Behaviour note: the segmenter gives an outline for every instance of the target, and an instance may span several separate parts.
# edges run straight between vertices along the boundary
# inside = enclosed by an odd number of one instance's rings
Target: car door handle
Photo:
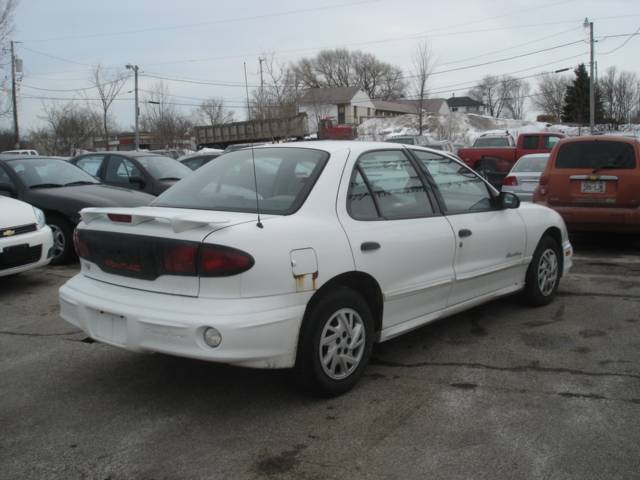
[[[458,233],[459,237],[462,238],[470,237],[472,235],[472,231],[468,229],[460,229]]]
[[[377,242],[363,242],[361,245],[361,251],[365,252],[368,251],[372,251],[377,250],[381,248],[381,245]]]

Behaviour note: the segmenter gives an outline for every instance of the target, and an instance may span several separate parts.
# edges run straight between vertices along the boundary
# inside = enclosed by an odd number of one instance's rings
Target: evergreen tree
[[[588,124],[590,120],[589,95],[589,76],[584,64],[580,64],[574,71],[575,77],[570,85],[567,86],[564,101],[562,120],[564,122]],[[599,91],[596,86],[595,97],[595,119],[596,123],[601,122],[603,117],[603,112],[601,96]]]

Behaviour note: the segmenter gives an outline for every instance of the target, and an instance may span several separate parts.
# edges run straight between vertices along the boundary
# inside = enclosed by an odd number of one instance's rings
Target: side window
[[[12,186],[15,187],[14,183],[7,172],[4,169],[0,164],[0,184],[7,184]],[[2,195],[2,192],[0,192],[0,195]]]
[[[97,176],[104,157],[103,155],[91,155],[89,156],[83,157],[76,162],[76,165],[86,172],[93,176]]]
[[[523,149],[529,150],[538,149],[538,143],[539,137],[537,136],[524,136],[523,141]]]
[[[554,136],[548,136],[544,137],[544,148],[547,149],[552,149],[555,145],[557,143],[560,141],[560,137]]]
[[[414,151],[414,153],[433,179],[443,199],[447,213],[459,213],[488,210],[492,208],[491,196],[486,185],[473,171],[453,160],[428,152]]]
[[[371,220],[379,218],[379,216],[371,193],[358,169],[355,169],[353,173],[349,188],[347,199],[347,208],[349,213],[354,219],[361,220]]]
[[[388,219],[396,219],[422,217],[433,214],[434,212],[427,195],[426,189],[420,178],[410,162],[402,151],[374,151],[362,155],[357,163],[358,168],[368,183],[381,217]]]
[[[123,157],[111,156],[108,161],[108,164],[105,179],[108,182],[118,182],[125,183],[129,181],[129,177],[136,176],[140,176],[140,172],[136,166],[129,160]]]

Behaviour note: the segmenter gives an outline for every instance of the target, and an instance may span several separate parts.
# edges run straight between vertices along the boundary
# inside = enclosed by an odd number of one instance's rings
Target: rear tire
[[[523,292],[523,297],[526,303],[532,306],[542,306],[551,303],[555,297],[559,284],[561,273],[561,269],[562,251],[556,240],[549,236],[544,236],[540,241],[534,253],[526,274],[525,288]]]
[[[76,256],[73,244],[73,232],[74,228],[68,220],[61,216],[56,214],[51,214],[46,217],[47,224],[52,230],[54,242],[54,255],[50,263],[52,265],[60,265],[68,263],[74,260]]]
[[[362,375],[370,358],[373,344],[374,328],[373,318],[368,305],[358,293],[347,287],[340,287],[324,296],[306,313],[301,330],[294,373],[297,384],[306,391],[319,396],[330,397],[342,394],[351,389],[358,381]]]

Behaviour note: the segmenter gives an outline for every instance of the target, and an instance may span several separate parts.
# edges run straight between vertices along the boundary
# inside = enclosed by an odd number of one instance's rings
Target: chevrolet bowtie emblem
[[[2,236],[5,237],[7,237],[15,235],[15,230],[7,229],[2,232]]]

